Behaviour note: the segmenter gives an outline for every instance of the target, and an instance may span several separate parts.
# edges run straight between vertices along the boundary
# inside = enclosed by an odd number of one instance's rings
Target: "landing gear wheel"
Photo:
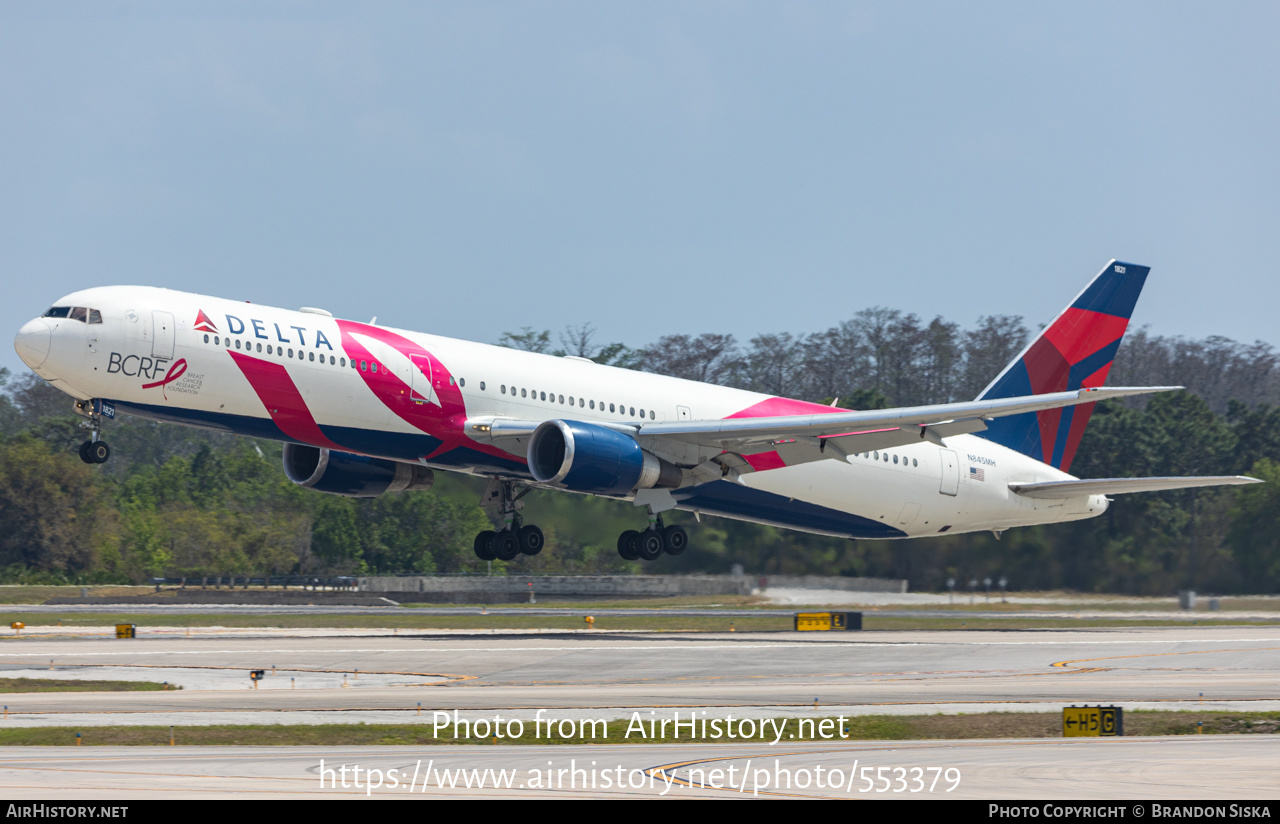
[[[82,461],[87,464],[92,464],[95,462],[88,452],[89,448],[93,445],[92,442],[86,441],[81,444],[79,448],[79,456]]]
[[[517,533],[519,544],[520,552],[529,556],[537,555],[542,549],[545,543],[544,535],[541,529],[534,525],[527,525],[520,528]]]
[[[99,464],[106,463],[110,456],[110,448],[105,442],[101,441],[95,442],[87,442],[83,448],[82,458],[88,457],[88,463]]]
[[[505,529],[496,534],[491,544],[497,560],[510,561],[516,558],[520,553],[520,543],[518,537],[513,531]]]
[[[496,556],[492,544],[495,537],[496,533],[490,530],[486,530],[479,533],[476,537],[474,543],[474,551],[476,555],[480,560],[489,561],[494,560]]]
[[[677,525],[673,525],[665,528],[662,533],[665,546],[665,552],[670,555],[679,555],[688,547],[688,536],[687,531],[682,527]]]
[[[657,560],[664,552],[664,543],[662,533],[652,529],[647,529],[638,535],[635,542],[640,559],[647,561]]]
[[[619,537],[617,547],[619,555],[625,560],[631,561],[639,558],[639,550],[637,544],[639,533],[633,530],[629,530],[622,533]]]

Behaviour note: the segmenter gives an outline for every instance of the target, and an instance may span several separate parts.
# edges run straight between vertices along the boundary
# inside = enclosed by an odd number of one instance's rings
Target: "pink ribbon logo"
[[[141,388],[146,389],[153,388],[158,386],[162,387],[162,392],[167,401],[167,392],[164,387],[176,380],[184,374],[187,368],[187,363],[185,358],[179,360],[172,364],[164,378],[162,380],[147,384],[143,384]]]

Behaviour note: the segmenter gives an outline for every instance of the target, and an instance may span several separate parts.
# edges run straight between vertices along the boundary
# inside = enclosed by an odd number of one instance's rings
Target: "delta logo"
[[[197,316],[193,329],[197,331],[218,333],[218,331],[216,327],[206,314],[202,310],[198,310]]]

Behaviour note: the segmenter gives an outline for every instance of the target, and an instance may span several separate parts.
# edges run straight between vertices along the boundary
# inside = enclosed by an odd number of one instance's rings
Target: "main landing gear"
[[[546,543],[542,530],[534,525],[525,525],[518,511],[524,507],[519,499],[529,492],[529,487],[516,494],[516,482],[494,479],[486,490],[481,505],[499,507],[506,526],[500,531],[485,530],[476,536],[473,547],[475,554],[479,559],[487,561],[498,560],[511,561],[521,554],[532,556],[538,554]]]
[[[81,426],[91,430],[90,440],[82,443],[78,450],[81,460],[87,464],[103,464],[109,459],[111,452],[110,448],[104,441],[100,440],[101,430],[101,414],[93,410],[92,402],[85,402],[79,401],[74,404],[75,411],[89,420],[81,422]]]
[[[619,555],[626,560],[638,560],[651,561],[656,560],[664,554],[680,555],[688,546],[688,535],[686,530],[678,525],[665,526],[661,516],[650,513],[650,524],[644,531],[627,530],[619,536],[617,547]]]

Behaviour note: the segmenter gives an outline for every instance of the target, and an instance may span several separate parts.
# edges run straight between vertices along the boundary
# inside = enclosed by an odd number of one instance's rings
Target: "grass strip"
[[[167,685],[157,682],[113,680],[80,680],[29,678],[0,678],[0,693],[74,692],[115,692],[138,691],[157,691],[181,689],[180,686]]]
[[[783,741],[830,741],[1036,738],[1062,738],[1061,713],[1012,713],[955,715],[861,716],[843,719],[846,737],[839,736],[840,722],[834,717],[755,719],[756,734],[753,738],[727,737],[722,724],[720,736],[702,735],[698,727],[691,736],[686,726],[679,737],[673,737],[669,724],[665,736],[641,735],[629,721],[619,720],[596,725],[589,735],[549,735],[545,723],[536,736],[531,722],[524,723],[525,733],[517,738],[454,737],[452,725],[436,737],[430,724],[239,725],[183,726],[173,727],[175,744],[191,746],[322,746],[467,744],[472,745],[513,744],[742,743],[747,739],[771,744],[780,726]],[[1273,734],[1280,730],[1280,713],[1255,712],[1237,713],[1178,711],[1130,711],[1124,719],[1127,736],[1260,733]],[[111,726],[107,727],[49,727],[0,729],[0,746],[75,746],[77,731],[84,746],[153,746],[170,744],[169,726]]]

